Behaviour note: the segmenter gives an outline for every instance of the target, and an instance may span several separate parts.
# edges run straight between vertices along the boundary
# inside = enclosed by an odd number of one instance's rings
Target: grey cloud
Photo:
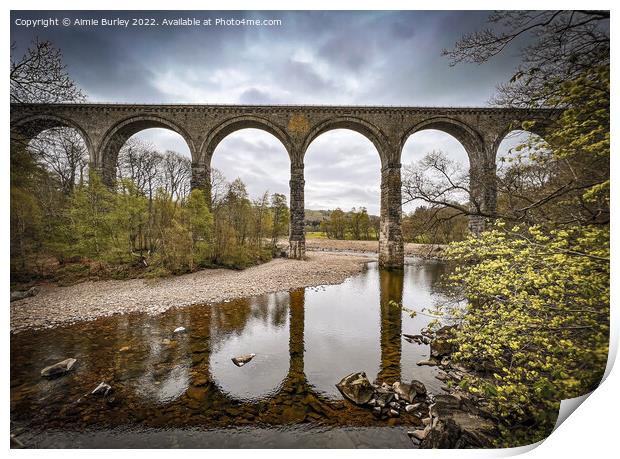
[[[251,88],[244,91],[239,97],[239,102],[243,104],[268,104],[279,103],[278,99],[273,97],[272,95],[267,92],[260,90],[256,88]]]
[[[280,72],[276,77],[276,81],[280,81],[283,85],[290,87],[294,87],[299,90],[306,91],[316,91],[320,93],[336,89],[333,83],[319,75],[311,63],[297,61],[292,59],[287,59],[280,67]]]

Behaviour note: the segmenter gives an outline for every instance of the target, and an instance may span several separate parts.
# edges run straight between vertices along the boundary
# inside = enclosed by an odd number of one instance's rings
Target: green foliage
[[[578,77],[556,85],[550,101],[564,110],[552,127],[546,129],[535,121],[524,122],[521,128],[541,133],[545,139],[538,137],[515,149],[516,154],[503,160],[509,164],[500,177],[497,214],[508,219],[529,224],[544,224],[548,229],[561,225],[588,224],[609,224],[610,148],[610,114],[609,110],[610,92],[609,65],[602,65],[584,70]]]
[[[286,196],[282,194],[274,193],[271,198],[272,229],[271,234],[271,243],[272,249],[276,248],[277,241],[279,237],[287,235],[290,222],[290,213],[288,208]]]
[[[460,327],[454,341],[459,346],[452,358],[479,372],[463,381],[463,387],[476,395],[488,397],[489,409],[512,428],[504,432],[503,442],[510,446],[538,441],[546,436],[554,426],[560,400],[580,396],[596,388],[602,377],[607,359],[609,332],[609,233],[606,227],[576,227],[545,232],[539,227],[507,229],[502,222],[480,237],[453,244],[443,253],[446,258],[459,263],[450,277],[451,284],[457,287],[458,296],[469,299],[468,306],[444,306],[440,312],[459,320]]]
[[[422,206],[415,209],[415,211],[403,217],[402,224],[403,239],[408,242],[428,244],[445,244],[455,241],[460,241],[466,238],[468,234],[468,221],[466,216],[454,209],[446,207],[434,209],[428,207]]]
[[[73,255],[96,258],[108,256],[117,246],[119,237],[115,224],[118,220],[115,214],[117,201],[114,193],[109,190],[102,182],[98,174],[92,173],[90,179],[90,183],[77,188],[70,201],[67,211],[67,224],[64,232],[66,236],[66,250]]]
[[[230,184],[225,198],[211,210],[204,191],[195,189],[182,199],[176,200],[163,189],[159,189],[150,198],[129,179],[121,180],[114,191],[104,185],[97,173],[91,173],[88,182],[75,187],[66,200],[57,203],[58,207],[49,215],[44,212],[41,200],[33,190],[37,182],[29,177],[23,168],[15,177],[15,185],[11,187],[12,261],[14,269],[21,268],[25,277],[38,276],[32,270],[37,261],[50,256],[55,257],[61,264],[56,270],[56,278],[75,280],[79,273],[87,277],[93,274],[92,270],[62,265],[68,260],[82,259],[87,265],[91,259],[100,270],[97,275],[120,277],[142,275],[149,277],[190,272],[202,267],[221,266],[242,268],[270,259],[275,250],[274,239],[288,231],[289,212],[284,195],[265,196],[253,204],[249,199],[243,183],[239,179]],[[35,176],[46,176],[47,172],[34,165]]]
[[[518,148],[506,172],[499,177],[497,214],[515,223],[509,225],[499,222],[479,237],[452,244],[442,255],[456,265],[448,283],[453,289],[454,301],[438,308],[436,314],[458,322],[453,341],[458,350],[451,356],[474,373],[461,380],[460,387],[482,398],[501,423],[502,434],[498,446],[515,446],[540,440],[550,433],[555,423],[560,401],[582,395],[595,389],[603,376],[608,356],[610,299],[610,236],[609,232],[610,118],[609,40],[604,28],[597,30],[591,21],[608,20],[608,15],[594,13],[591,19],[579,24],[548,21],[536,33],[538,43],[525,48],[527,72],[520,72],[509,85],[501,88],[504,100],[526,106],[546,105],[563,109],[553,126],[541,126],[533,120],[520,126],[544,136]],[[498,41],[489,30],[465,37],[453,54],[458,58],[485,60],[496,53],[488,52],[512,35],[503,31]],[[508,18],[517,35],[530,27],[527,13],[499,13]],[[558,17],[575,12],[550,12]],[[570,50],[570,60],[565,52],[549,52]],[[532,49],[546,51],[532,54]]]
[[[350,212],[345,212],[338,208],[332,211],[320,211],[327,212],[327,218],[320,221],[319,227],[324,236],[331,239],[336,239],[369,240],[378,239],[379,230],[378,225],[379,221],[378,217],[370,216],[367,212],[366,208],[362,207],[358,210],[354,207]]]

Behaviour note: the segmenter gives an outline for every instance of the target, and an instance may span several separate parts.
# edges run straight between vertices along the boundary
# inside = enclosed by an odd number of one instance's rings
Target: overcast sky
[[[508,80],[518,63],[518,48],[510,49],[498,58],[482,66],[467,64],[450,67],[448,59],[441,56],[441,49],[452,47],[462,34],[484,27],[488,12],[126,12],[13,12],[11,23],[12,55],[18,58],[34,38],[49,39],[62,50],[70,74],[92,102],[295,104],[375,104],[425,106],[485,106],[498,83]],[[380,162],[374,146],[360,134],[339,129],[322,135],[310,145],[306,158],[306,208],[367,207],[371,213],[378,213]],[[266,190],[288,194],[289,162],[283,146],[272,135],[256,130],[243,130],[230,135],[216,149],[212,166],[220,169],[229,180],[240,176],[253,196]],[[281,19],[281,26],[196,26],[92,27],[62,26],[28,28],[14,24],[17,19],[43,19],[48,17],[61,19],[123,18],[153,18],[160,23],[163,18],[225,18]],[[435,131],[426,131],[413,135],[405,145],[403,164],[411,163],[435,148],[466,165],[467,158],[463,147],[451,136]],[[137,135],[163,150],[172,149],[189,156],[188,150],[180,136],[165,130],[149,130]]]

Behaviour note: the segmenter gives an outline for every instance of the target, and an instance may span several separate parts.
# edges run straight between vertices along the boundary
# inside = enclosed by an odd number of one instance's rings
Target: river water
[[[408,343],[400,333],[417,334],[430,320],[422,314],[412,318],[391,300],[420,312],[442,298],[438,280],[446,268],[439,262],[409,259],[403,273],[379,270],[376,262],[369,263],[366,270],[338,285],[307,288],[237,300],[214,305],[200,305],[173,309],[161,315],[130,314],[114,316],[49,330],[29,331],[11,335],[11,428],[27,446],[36,447],[348,447],[414,447],[406,432],[420,421],[409,414],[393,420],[376,420],[370,411],[345,401],[334,385],[349,372],[365,371],[371,381],[387,382],[421,380],[432,394],[442,392],[435,368],[415,364],[430,355],[428,346]],[[74,372],[52,380],[39,377],[41,368],[70,357],[78,359]],[[114,391],[106,397],[88,395],[102,380],[110,384]],[[255,352],[256,357],[243,367],[234,366],[231,357]],[[186,327],[186,333],[172,333],[176,327]]]

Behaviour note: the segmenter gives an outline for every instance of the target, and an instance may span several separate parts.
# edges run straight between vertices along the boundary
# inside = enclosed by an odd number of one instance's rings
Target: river
[[[344,401],[334,384],[350,372],[365,371],[371,381],[387,382],[421,380],[432,394],[442,392],[434,367],[416,366],[417,361],[428,358],[429,346],[408,343],[400,333],[416,334],[430,320],[421,314],[413,318],[391,300],[419,312],[443,299],[438,281],[445,268],[442,263],[411,258],[402,272],[383,271],[372,261],[364,272],[338,285],[314,287],[236,300],[218,304],[176,308],[159,315],[134,314],[118,315],[47,330],[29,331],[11,335],[11,426],[25,446],[45,448],[72,447],[96,448],[159,447],[414,447],[406,432],[415,419],[376,420],[369,410]],[[40,378],[41,368],[70,357],[78,359],[74,371],[52,380]],[[88,395],[103,380],[114,388],[106,398]],[[248,364],[238,368],[230,358],[247,353],[257,354]],[[187,328],[184,333],[172,333],[178,326]]]

